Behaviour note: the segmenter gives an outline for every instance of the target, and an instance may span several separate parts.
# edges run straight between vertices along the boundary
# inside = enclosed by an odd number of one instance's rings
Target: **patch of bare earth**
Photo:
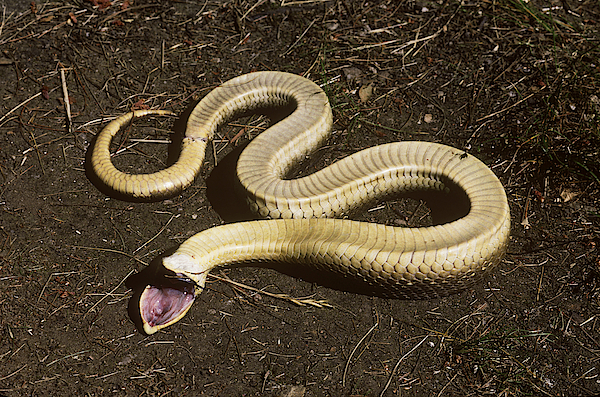
[[[0,5],[0,377],[0,395],[18,395],[402,396],[591,396],[600,393],[600,170],[598,166],[600,139],[600,7],[597,1],[394,1],[312,0],[193,1],[71,0],[36,2],[1,0]],[[509,196],[513,225],[508,255],[482,285],[448,298],[425,301],[386,300],[333,290],[264,269],[243,268],[216,274],[265,291],[327,301],[333,308],[301,307],[214,278],[184,320],[149,338],[137,331],[126,310],[131,293],[124,281],[166,250],[174,248],[195,232],[220,224],[228,215],[213,211],[219,204],[208,200],[206,179],[231,159],[225,156],[265,128],[263,118],[242,119],[223,127],[195,184],[179,196],[155,203],[130,203],[106,195],[91,183],[85,160],[92,137],[111,119],[132,109],[163,108],[184,114],[213,87],[233,77],[256,70],[280,70],[301,74],[323,85],[334,108],[335,132],[329,142],[302,166],[305,173],[365,147],[400,140],[424,140],[452,145],[482,159],[501,179]],[[154,119],[139,120],[115,141],[115,163],[132,172],[161,168],[179,148],[165,144],[182,120]],[[418,199],[403,206],[385,202],[360,216],[364,219],[410,226],[427,222],[428,210]],[[228,189],[228,183],[216,180],[216,189]]]

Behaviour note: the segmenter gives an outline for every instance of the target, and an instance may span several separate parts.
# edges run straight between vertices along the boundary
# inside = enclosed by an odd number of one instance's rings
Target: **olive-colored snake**
[[[103,182],[122,194],[144,198],[174,195],[191,184],[202,166],[206,147],[219,125],[241,113],[268,107],[296,106],[292,113],[254,139],[241,154],[237,166],[237,174],[252,209],[264,217],[284,219],[243,222],[223,225],[200,232],[183,243],[173,255],[163,258],[163,266],[187,282],[177,287],[147,286],[140,299],[140,311],[146,333],[150,334],[181,319],[205,284],[207,273],[215,267],[263,261],[298,264],[349,277],[384,291],[384,295],[402,298],[426,298],[446,295],[468,287],[500,261],[509,240],[510,217],[506,194],[500,182],[491,170],[479,160],[452,147],[426,142],[399,142],[369,148],[347,157],[311,175],[293,180],[284,179],[287,172],[328,137],[332,124],[332,112],[326,95],[321,88],[306,78],[282,72],[258,72],[240,76],[220,85],[200,101],[189,117],[179,160],[169,168],[152,174],[128,174],[118,171],[111,162],[109,147],[113,136],[133,118],[153,114],[173,114],[169,111],[149,110],[137,111],[121,116],[107,125],[98,136],[91,158],[93,168]],[[464,190],[470,202],[470,209],[466,216],[446,224],[417,228],[402,228],[342,219],[322,219],[342,216],[351,209],[401,192],[428,189],[444,190],[449,182]]]

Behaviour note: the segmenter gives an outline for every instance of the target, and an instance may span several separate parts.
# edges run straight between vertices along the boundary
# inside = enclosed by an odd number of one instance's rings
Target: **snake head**
[[[191,272],[195,265],[192,257],[184,254],[175,254],[171,256],[163,258],[163,266],[171,273],[159,279],[152,285],[147,285],[140,297],[139,308],[144,332],[149,335],[159,330],[175,323],[185,316],[195,299],[205,286],[206,273]]]
[[[195,299],[197,286],[192,282],[176,278],[168,281],[159,285],[148,285],[142,293],[139,302],[139,306],[144,332],[149,335],[178,321],[187,313]]]

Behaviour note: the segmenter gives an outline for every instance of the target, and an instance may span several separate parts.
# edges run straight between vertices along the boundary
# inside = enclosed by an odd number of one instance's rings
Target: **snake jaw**
[[[163,259],[163,267],[171,273],[162,279],[158,280],[156,284],[147,286],[140,296],[139,307],[144,332],[149,335],[175,323],[185,316],[193,303],[197,294],[201,292],[205,285],[208,270],[199,273],[192,271],[200,266],[194,257],[186,254],[174,254]]]
[[[193,283],[187,282],[179,282],[168,286],[158,286],[148,285],[142,293],[140,297],[139,306],[144,332],[149,335],[178,321],[187,313],[195,299],[196,289]]]

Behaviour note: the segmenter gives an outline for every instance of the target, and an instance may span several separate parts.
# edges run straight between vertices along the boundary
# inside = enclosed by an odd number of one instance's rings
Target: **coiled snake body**
[[[120,128],[134,118],[150,114],[172,114],[168,111],[146,110],[126,114],[109,123],[99,135],[91,159],[93,168],[102,181],[117,191],[130,196],[148,198],[175,194],[190,185],[202,166],[206,147],[219,125],[240,113],[265,107],[295,105],[295,111],[253,140],[241,154],[237,166],[237,174],[252,209],[264,217],[284,219],[262,220],[228,224],[200,232],[183,243],[173,255],[163,258],[163,265],[178,276],[193,282],[178,288],[148,286],[140,298],[140,310],[145,332],[150,334],[179,320],[185,314],[204,285],[208,272],[216,267],[262,261],[298,264],[341,274],[385,291],[385,295],[403,298],[423,298],[447,295],[473,284],[486,271],[498,263],[505,252],[509,236],[510,216],[505,191],[494,173],[479,160],[452,147],[426,142],[399,142],[369,148],[345,158],[314,174],[294,180],[283,179],[291,167],[321,144],[328,137],[332,124],[332,114],[326,94],[313,82],[297,75],[278,72],[257,72],[236,77],[216,88],[198,103],[189,117],[179,159],[173,166],[153,174],[128,174],[118,171],[111,162],[109,148],[112,138]],[[322,219],[342,216],[353,208],[399,192],[428,189],[444,190],[449,181],[464,190],[470,202],[470,210],[466,216],[450,223],[423,228],[402,228],[342,219]]]

